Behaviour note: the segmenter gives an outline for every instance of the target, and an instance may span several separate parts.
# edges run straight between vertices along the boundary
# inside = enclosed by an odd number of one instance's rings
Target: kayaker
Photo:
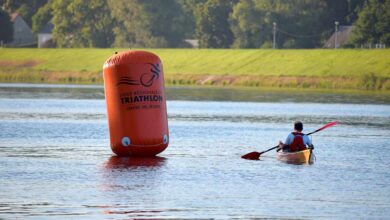
[[[291,152],[300,151],[308,148],[306,146],[309,148],[314,149],[314,147],[311,141],[307,135],[302,133],[303,127],[303,123],[300,121],[296,121],[294,124],[294,131],[289,134],[286,139],[285,143],[279,141],[279,146],[278,151],[282,149],[287,152]]]

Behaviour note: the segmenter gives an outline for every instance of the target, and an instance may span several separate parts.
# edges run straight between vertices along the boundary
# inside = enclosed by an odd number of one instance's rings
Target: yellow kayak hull
[[[311,152],[310,154],[310,149],[306,149],[306,150],[295,152],[283,152],[281,151],[277,152],[277,159],[283,162],[295,164],[308,164],[312,162],[311,158],[312,156]]]

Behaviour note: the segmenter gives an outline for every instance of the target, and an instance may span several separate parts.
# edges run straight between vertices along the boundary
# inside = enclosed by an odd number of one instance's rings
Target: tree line
[[[0,41],[7,42],[12,41],[12,24],[10,20],[10,15],[15,12],[20,13],[36,34],[50,21],[54,26],[53,33],[53,44],[58,47],[133,47],[162,48],[189,47],[183,39],[198,39],[200,48],[272,48],[275,30],[275,41],[279,48],[319,48],[334,33],[335,21],[342,25],[353,25],[354,29],[348,46],[355,47],[365,44],[390,44],[390,0],[238,0],[91,0],[87,1],[77,0],[0,0]]]

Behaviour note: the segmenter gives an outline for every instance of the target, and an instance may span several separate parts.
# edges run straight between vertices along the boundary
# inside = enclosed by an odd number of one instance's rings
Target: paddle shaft
[[[316,130],[305,135],[310,135],[318,132],[324,129],[319,129],[317,130]]]
[[[260,152],[260,154],[262,154],[275,149],[279,147],[279,145],[276,146],[271,148],[267,150]]]

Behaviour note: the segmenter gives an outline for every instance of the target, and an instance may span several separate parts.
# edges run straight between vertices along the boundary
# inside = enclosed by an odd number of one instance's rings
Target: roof
[[[354,28],[354,26],[339,26],[338,28],[337,37],[337,41],[338,47],[342,45],[347,44],[350,36],[351,36],[352,31]],[[324,46],[325,47],[330,48],[334,48],[335,46],[335,33],[333,33],[333,34],[326,42]]]
[[[10,17],[11,17],[11,21],[14,22],[17,16],[19,16],[19,14],[17,13],[12,13]]]
[[[39,32],[40,34],[44,34],[46,33],[51,34],[54,27],[54,25],[50,22],[48,22]]]

